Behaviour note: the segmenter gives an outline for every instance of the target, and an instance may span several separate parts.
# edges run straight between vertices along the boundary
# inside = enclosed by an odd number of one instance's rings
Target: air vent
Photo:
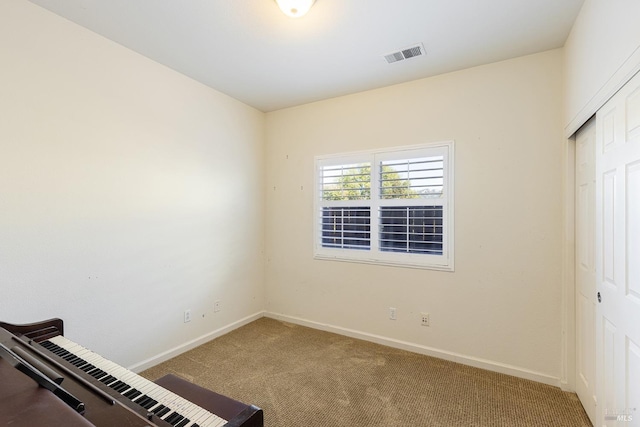
[[[388,63],[392,63],[415,57],[425,55],[425,51],[422,44],[418,44],[400,50],[396,52],[390,53],[383,56]]]

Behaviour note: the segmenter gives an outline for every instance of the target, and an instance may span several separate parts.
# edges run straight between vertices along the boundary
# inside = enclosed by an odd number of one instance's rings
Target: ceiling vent
[[[421,56],[426,54],[423,44],[418,44],[400,50],[396,52],[391,53],[384,55],[385,60],[390,64],[396,62],[415,57]]]

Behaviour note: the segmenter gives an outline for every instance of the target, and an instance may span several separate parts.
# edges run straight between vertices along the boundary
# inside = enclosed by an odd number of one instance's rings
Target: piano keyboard
[[[148,412],[176,427],[220,427],[225,425],[227,421],[170,391],[71,341],[60,335],[39,343],[44,347],[108,386],[123,396],[145,408]]]

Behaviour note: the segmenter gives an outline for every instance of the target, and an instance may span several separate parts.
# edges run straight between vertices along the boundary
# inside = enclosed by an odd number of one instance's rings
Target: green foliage
[[[370,200],[371,186],[370,180],[371,176],[369,166],[363,166],[363,167],[352,169],[352,173],[346,174],[338,178],[336,183],[325,186],[323,193],[323,200]],[[418,198],[419,194],[410,188],[410,182],[401,178],[399,174],[391,167],[382,165],[381,178],[383,181],[381,198],[385,199],[404,198]]]

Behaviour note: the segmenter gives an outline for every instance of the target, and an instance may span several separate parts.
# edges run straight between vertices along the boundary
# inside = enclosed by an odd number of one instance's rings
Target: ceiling
[[[285,16],[278,8],[274,0],[29,0],[139,53],[260,110],[265,112],[436,75],[456,70],[562,47],[584,0],[318,0],[306,16],[296,19]],[[388,64],[384,55],[422,42],[426,50],[426,55]]]

